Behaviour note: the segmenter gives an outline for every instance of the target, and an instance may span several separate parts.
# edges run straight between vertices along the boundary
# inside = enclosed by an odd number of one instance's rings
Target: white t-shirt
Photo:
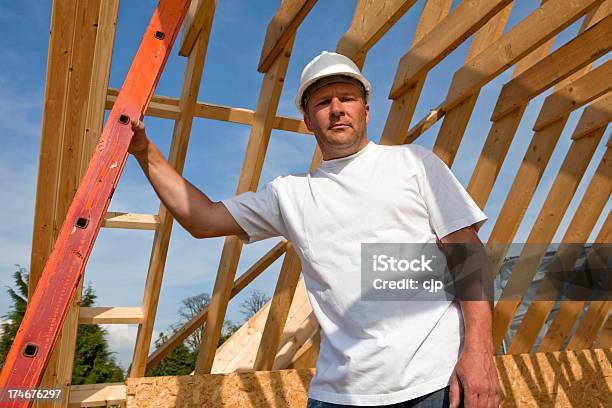
[[[309,388],[309,397],[330,403],[358,405],[382,405],[402,402],[443,388],[448,384],[462,346],[463,328],[461,311],[457,303],[448,301],[361,301],[360,258],[361,243],[431,243],[461,228],[475,224],[479,227],[487,218],[442,161],[430,151],[418,145],[384,146],[370,142],[361,151],[346,157],[322,162],[314,172],[275,178],[257,193],[249,192],[221,201],[248,235],[244,242],[249,243],[275,236],[283,236],[292,242],[301,260],[303,274],[310,302],[321,328],[321,344],[314,377]]]

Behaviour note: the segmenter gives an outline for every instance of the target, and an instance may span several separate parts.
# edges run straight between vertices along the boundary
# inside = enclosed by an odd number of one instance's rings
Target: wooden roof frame
[[[443,120],[432,151],[451,167],[482,87],[514,65],[513,78],[501,88],[491,127],[466,190],[482,209],[486,204],[529,101],[546,90],[554,88],[543,104],[535,124],[533,137],[490,236],[488,250],[498,266],[505,257],[504,245],[512,242],[568,118],[573,111],[586,106],[572,136],[572,145],[528,238],[528,242],[550,242],[612,117],[612,64],[608,61],[591,70],[591,63],[612,49],[612,0],[542,1],[542,6],[504,33],[513,4],[512,0],[465,0],[451,11],[452,0],[426,0],[411,47],[399,58],[390,96],[392,104],[381,139],[382,144],[411,143],[439,120]],[[125,387],[120,384],[94,387],[67,387],[71,375],[77,324],[139,324],[130,378],[141,377],[202,324],[207,325],[197,359],[196,373],[311,367],[318,351],[318,325],[306,299],[298,256],[290,243],[281,241],[235,281],[242,245],[237,237],[226,237],[210,305],[151,354],[149,349],[173,223],[172,215],[161,205],[157,214],[107,213],[103,227],[152,230],[155,234],[142,304],[132,307],[79,307],[79,296],[74,301],[41,387],[72,389],[71,404],[85,404],[91,393],[106,392],[114,402],[125,400]],[[76,0],[53,0],[49,54],[30,273],[30,295],[35,287],[100,133],[105,110],[113,106],[118,90],[107,88],[119,0],[97,0],[94,7],[83,8]],[[310,135],[301,119],[278,116],[276,112],[297,30],[317,1],[313,0],[284,0],[268,26],[258,67],[264,76],[257,104],[254,110],[199,102],[197,98],[217,0],[194,0],[184,24],[179,54],[188,58],[179,99],[154,95],[146,114],[175,121],[168,161],[182,174],[194,116],[249,125],[251,129],[236,193],[256,190],[273,128]],[[560,351],[568,338],[567,350],[612,346],[611,302],[564,302],[540,347],[540,351]],[[336,47],[362,68],[369,51],[417,0],[358,0],[351,25]],[[273,300],[220,348],[216,347],[229,300],[284,253],[284,258]],[[562,242],[583,242],[589,237],[612,192],[609,139],[606,150]],[[428,72],[456,48],[473,36],[464,65],[454,75],[445,100],[409,129]],[[552,308],[551,302],[532,303],[507,353],[529,353]],[[503,301],[495,307],[494,340],[498,347],[514,317],[519,301]],[[506,289],[525,294],[536,268],[531,257],[512,276]],[[550,53],[554,36],[582,17],[584,21],[577,37]],[[610,243],[612,224],[609,213],[596,243]],[[314,149],[310,170],[317,166],[322,156],[318,148]],[[575,322],[581,314],[585,314],[573,337],[568,339]]]

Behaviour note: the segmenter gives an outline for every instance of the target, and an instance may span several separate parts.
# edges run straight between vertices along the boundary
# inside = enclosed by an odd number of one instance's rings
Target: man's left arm
[[[450,386],[451,407],[458,407],[461,393],[463,393],[464,404],[465,408],[498,407],[500,403],[501,390],[497,373],[494,362],[494,352],[492,342],[492,299],[473,300],[459,295],[459,303],[462,311],[464,324],[464,346],[452,376]],[[479,249],[484,256],[484,248],[473,225],[456,231],[447,235],[440,239],[442,247],[452,248],[454,244],[468,244],[467,247]],[[483,264],[481,269],[486,273],[490,273]]]

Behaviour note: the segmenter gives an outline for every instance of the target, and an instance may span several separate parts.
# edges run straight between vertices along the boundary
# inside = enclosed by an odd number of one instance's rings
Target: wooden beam
[[[401,96],[425,74],[439,62],[460,45],[475,32],[508,5],[513,0],[475,0],[473,1],[463,1],[438,24],[407,53],[400,60],[389,96],[390,99],[395,99]]]
[[[279,8],[268,25],[258,67],[258,71],[262,73],[266,73],[295,34],[298,27],[316,3],[316,0],[293,0],[291,1],[282,1]]]
[[[587,241],[600,215],[609,199],[612,192],[612,153],[612,149],[606,149],[606,153],[602,159],[562,239],[562,244],[557,251],[555,258],[549,265],[573,265],[582,251],[583,244]],[[551,311],[560,292],[557,288],[558,283],[553,283],[547,275],[540,284],[532,302],[523,318],[520,325],[515,334],[508,350],[508,354],[517,354],[529,352],[535,342]],[[537,300],[546,298],[551,300]]]
[[[118,405],[125,406],[127,387],[125,383],[105,383],[101,384],[70,385],[70,394],[68,404],[69,407],[88,407],[111,406]]]
[[[294,37],[291,38],[283,52],[276,60],[270,69],[266,72],[260,92],[253,124],[250,134],[237,189],[237,194],[249,191],[255,191],[258,184],[272,128],[272,124],[276,113],[293,44]],[[236,270],[242,247],[242,242],[236,237],[226,237],[223,249],[207,317],[205,330],[196,361],[195,373],[209,373],[213,365],[215,353],[222,327]]]
[[[63,117],[61,158],[54,206],[53,225],[62,225],[85,170],[93,153],[100,134],[103,118],[104,93],[107,85],[112,43],[104,43],[103,38],[113,36],[117,16],[118,0],[97,0],[86,6],[77,4],[75,19],[79,22],[74,27],[72,48],[79,40],[79,45],[72,54],[67,87],[66,103],[62,113]],[[82,287],[82,279],[77,285],[76,294],[70,305],[65,322],[47,365],[40,387],[60,388],[67,393],[72,373],[78,324],[78,312]],[[52,241],[55,242],[59,233],[59,227],[52,233]],[[89,133],[90,126],[99,126],[98,132]],[[54,402],[52,406],[65,406],[65,402]],[[38,406],[42,402],[38,401],[33,405]],[[101,75],[92,75],[95,71]]]
[[[116,24],[119,5],[119,0],[102,0],[99,13],[100,17],[97,23],[97,29],[92,67],[95,74],[91,79],[85,124],[85,131],[81,161],[80,166],[80,176],[84,175],[90,160],[101,135],[104,119],[106,96],[106,91],[108,87],[116,28]]]
[[[577,127],[572,135],[572,140],[578,140],[588,135],[595,130],[606,126],[612,119],[612,92],[608,92],[607,94],[599,98],[586,108],[578,123]]]
[[[469,183],[467,190],[477,204],[483,209],[488,199],[515,134],[527,106],[527,101],[523,105],[493,123],[487,137]],[[551,38],[518,63],[513,73],[513,78],[516,78],[533,66],[547,54],[555,38]],[[612,1],[608,0],[596,7],[586,15],[578,33],[583,32],[610,14],[612,7]],[[565,115],[553,122],[547,127],[540,129],[533,139],[556,140],[560,135],[569,116]],[[559,91],[566,86],[570,88],[581,76],[589,71],[590,67],[586,67],[555,85],[555,91]],[[541,110],[541,114],[546,115],[553,106],[545,103]]]
[[[446,114],[432,150],[435,154],[450,167],[451,166],[479,95],[479,89]],[[466,62],[474,58],[500,38],[507,23],[512,9],[513,3],[507,6],[490,20],[476,33],[472,42],[466,58]],[[527,60],[537,50],[521,61]],[[454,80],[450,86],[456,86]]]
[[[350,27],[344,34],[337,44],[336,48],[336,52],[344,55],[356,62],[358,66],[362,66],[368,51],[416,2],[416,0],[391,0],[382,2],[378,1],[359,0],[356,7]]]
[[[252,125],[254,114],[253,110],[223,106],[208,103],[198,102],[195,107],[194,113],[194,117],[204,118],[248,125]],[[151,116],[169,119],[178,119],[180,116],[180,110],[178,104],[180,99],[154,95],[146,113],[147,116]],[[312,134],[301,119],[282,116],[278,116],[274,119],[273,128],[275,129],[313,135]],[[116,98],[117,90],[109,88],[106,106],[107,109],[111,109]]]
[[[608,52],[612,47],[612,14],[605,18],[564,45],[523,73],[508,83],[503,87],[492,116],[492,121],[498,120],[505,115],[524,104],[549,87],[557,83]]]
[[[511,187],[507,195],[500,213],[490,235],[488,250],[493,272],[497,274],[502,263],[509,245],[517,231],[531,199],[536,189],[565,124],[565,119],[557,122],[534,135]],[[584,110],[574,133],[586,129],[597,130],[603,125],[592,128],[581,123],[600,125],[600,119],[592,120],[601,116],[601,112],[608,104],[612,103],[612,94],[609,98],[601,97],[590,105]],[[502,244],[507,244],[505,248]]]
[[[506,34],[476,57],[471,60],[456,72],[453,79],[457,86],[452,87],[440,109],[447,112],[477,90],[529,53],[567,27],[604,0],[576,0],[578,1],[566,2],[548,1],[524,19],[511,28]]]
[[[562,349],[565,342],[575,324],[587,303],[583,301],[566,301],[561,303],[559,309],[556,314],[554,319],[544,337],[539,347],[538,351],[553,351]],[[612,242],[612,213],[608,213],[606,220],[598,234],[596,239],[596,243],[607,243]]]
[[[313,346],[318,348],[318,344],[315,344],[316,337],[320,329],[319,324],[316,317],[311,310],[298,329],[297,329],[284,341],[282,346],[279,350],[274,361],[273,370],[276,370],[297,367],[291,367],[292,363],[298,358],[300,354],[304,353],[306,348]]]
[[[551,189],[538,215],[517,263],[513,268],[512,273],[505,286],[501,298],[495,306],[494,315],[493,345],[495,350],[499,348],[503,338],[514,317],[516,310],[525,294],[538,267],[546,252],[546,246],[533,244],[549,243],[557,229],[597,146],[604,132],[601,129],[580,140],[572,142]],[[523,191],[523,195],[532,195],[528,192]],[[497,265],[497,261],[492,261],[493,265]]]
[[[154,367],[165,357],[169,354],[200,326],[206,321],[208,310],[208,306],[180,328],[174,332],[172,336],[152,353],[148,358],[146,369],[147,372]],[[283,240],[276,245],[254,264],[234,282],[230,296],[230,300],[258,276],[286,251],[287,241]]]
[[[214,13],[216,8],[216,0],[192,0],[190,7],[183,26],[181,45],[179,49],[179,55],[186,57],[190,56],[196,43],[197,37],[202,33],[203,37],[209,38],[212,26],[208,23],[213,20]]]
[[[598,335],[596,339],[594,344],[594,348],[608,348],[612,347],[612,316],[610,316],[602,329]]]
[[[301,349],[296,352],[294,357],[291,361],[287,368],[297,369],[302,368],[312,368],[316,367],[316,363],[318,359],[318,355],[320,350],[320,330],[316,330],[316,331],[303,345]]]
[[[255,361],[254,370],[271,370],[279,347],[280,340],[284,330],[290,306],[291,306],[300,275],[301,271],[301,265],[300,258],[291,244],[288,244],[280,274],[277,283],[274,294],[271,300],[271,304]]]
[[[271,304],[271,299],[235,333],[218,348],[213,366],[212,373],[224,373],[238,371],[253,371],[258,349],[265,327]],[[280,343],[279,352],[277,356],[291,348],[295,338],[305,335],[303,326],[311,310],[304,280],[300,277],[294,296],[283,335]]]
[[[104,220],[103,227],[110,228],[132,229],[147,230],[157,230],[160,225],[160,220],[158,215],[148,214],[120,213],[122,212],[107,212]]]
[[[143,315],[141,307],[80,307],[78,322],[80,324],[140,324],[143,320]]]
[[[547,97],[544,102],[543,106],[533,128],[534,132],[541,130],[555,121],[588,103],[609,91],[612,87],[612,61],[608,61],[600,66]]]
[[[73,44],[74,33],[77,20],[77,0],[62,1],[54,0],[52,7],[48,59],[45,86],[44,109],[42,123],[40,153],[38,169],[37,187],[29,278],[29,288],[28,295],[30,299],[51,251],[58,226],[54,224],[54,215],[60,170],[62,139],[65,117],[65,106],[67,102],[68,86],[71,76],[70,66],[74,51]]]
[[[592,301],[585,313],[576,331],[572,337],[567,347],[567,350],[579,350],[592,348],[595,340],[598,334],[608,319],[611,314],[612,308],[612,301]]]
[[[393,100],[391,107],[386,120],[384,129],[379,143],[385,145],[398,143],[398,141],[408,128],[413,115],[426,79],[424,74],[417,83],[400,96]],[[412,46],[414,47],[426,37],[448,14],[453,1],[447,0],[427,1],[419,19]]]
[[[200,85],[203,67],[205,62],[210,30],[216,5],[216,0],[205,0],[199,4],[204,11],[207,19],[203,21],[202,32],[197,38],[196,44],[190,54],[186,65],[179,106],[181,116],[175,123],[168,161],[180,175],[183,171],[195,107]],[[159,210],[160,225],[155,235],[149,265],[142,306],[143,316],[143,321],[138,330],[131,369],[129,375],[131,377],[140,377],[145,375],[146,366],[153,330],[156,312],[173,222],[172,215],[162,203]]]

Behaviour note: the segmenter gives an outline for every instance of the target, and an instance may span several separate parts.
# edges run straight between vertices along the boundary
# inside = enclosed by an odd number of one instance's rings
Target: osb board
[[[496,362],[503,391],[502,407],[605,407],[612,399],[612,350],[608,349],[498,356]],[[293,370],[267,371],[171,377],[131,378],[127,380],[127,408],[138,407],[204,407],[217,408],[306,407],[307,389],[315,369],[298,369]]]
[[[612,349],[586,350],[529,354],[507,355],[495,358],[504,397],[503,407],[608,407],[612,398]]]
[[[307,400],[307,389],[315,369],[302,369],[298,370],[264,371],[223,374],[206,374],[169,377],[128,378],[127,385],[126,407],[187,407],[228,408],[232,407],[243,408],[251,407],[255,408],[266,407],[305,407]]]

